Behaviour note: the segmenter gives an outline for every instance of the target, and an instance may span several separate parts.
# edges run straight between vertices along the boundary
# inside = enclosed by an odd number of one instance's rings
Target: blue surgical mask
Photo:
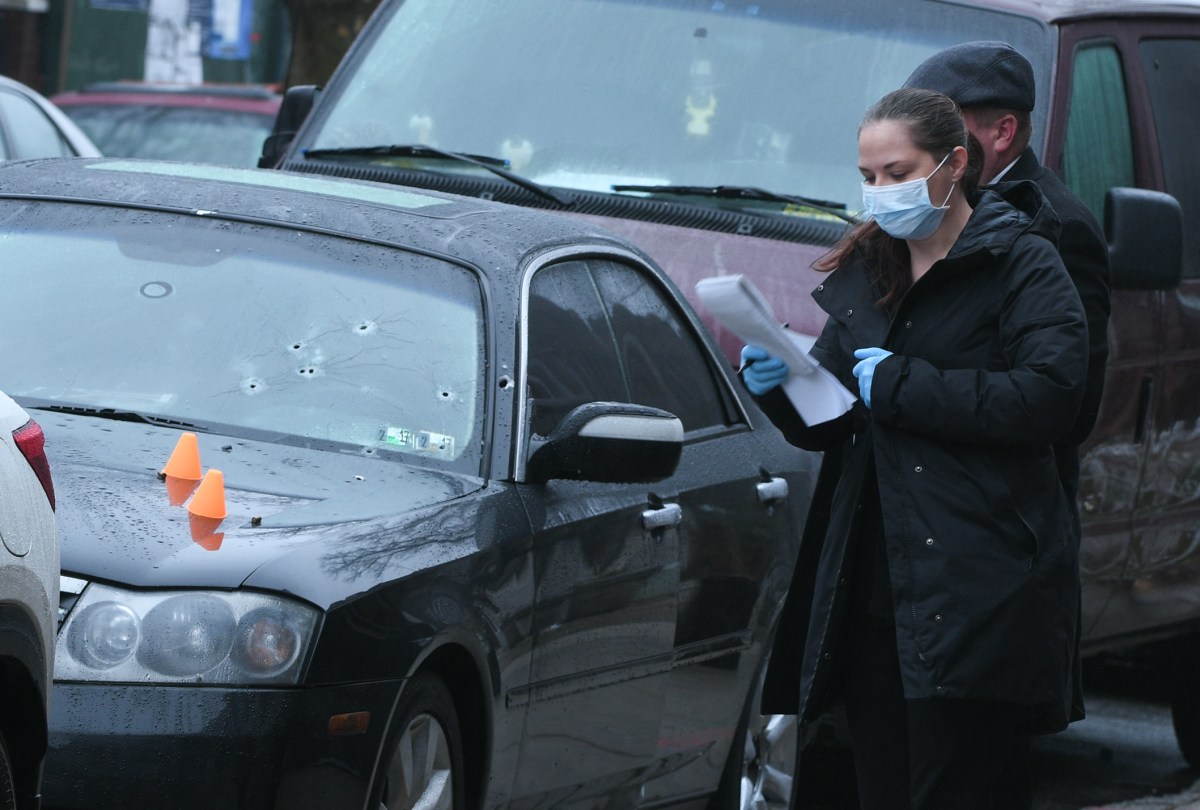
[[[934,206],[929,199],[928,181],[945,163],[949,156],[949,152],[933,171],[926,177],[892,185],[874,186],[863,184],[863,212],[871,217],[887,233],[897,239],[918,240],[926,238],[936,231],[949,207],[947,203],[953,190],[952,186],[941,206]]]

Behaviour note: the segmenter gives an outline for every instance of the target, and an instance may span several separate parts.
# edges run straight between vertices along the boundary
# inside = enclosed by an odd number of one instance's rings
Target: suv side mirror
[[[258,168],[274,168],[278,165],[295,135],[311,111],[322,88],[315,85],[298,85],[287,89],[283,98],[270,135],[264,141],[261,157],[258,162]]]
[[[1110,188],[1105,199],[1105,234],[1108,246],[1112,285],[1113,289],[1169,289],[1178,285],[1182,275],[1183,253],[1183,223],[1181,206],[1174,197],[1166,193],[1136,188]]]
[[[628,403],[592,402],[577,407],[567,414],[547,439],[531,453],[526,472],[526,482],[539,483],[554,479],[583,480],[606,483],[645,483],[664,479],[675,471],[682,452],[683,430],[681,421],[668,411]]]

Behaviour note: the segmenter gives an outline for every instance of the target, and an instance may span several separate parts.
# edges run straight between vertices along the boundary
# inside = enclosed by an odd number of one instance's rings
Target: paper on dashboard
[[[821,367],[808,353],[816,338],[790,331],[777,321],[769,304],[753,284],[739,274],[702,279],[695,287],[701,303],[741,340],[764,349],[787,364],[790,374],[781,387],[806,424],[818,424],[841,416],[852,407],[856,397],[829,372]]]

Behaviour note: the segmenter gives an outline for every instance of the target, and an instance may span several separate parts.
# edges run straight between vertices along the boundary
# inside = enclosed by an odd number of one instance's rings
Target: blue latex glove
[[[789,370],[785,362],[771,355],[765,350],[757,346],[745,345],[741,352],[741,375],[746,388],[756,396],[762,396],[783,383],[789,375]]]
[[[875,367],[885,358],[892,355],[892,352],[876,347],[854,350],[854,356],[861,361],[852,368],[852,373],[858,380],[861,399],[867,407],[871,407],[870,395]]]

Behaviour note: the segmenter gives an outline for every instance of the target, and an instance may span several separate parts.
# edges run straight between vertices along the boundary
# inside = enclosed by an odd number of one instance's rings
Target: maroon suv
[[[842,234],[860,199],[854,132],[866,106],[902,83],[920,62],[944,47],[970,40],[1007,40],[1031,60],[1036,76],[1035,149],[1106,225],[1114,285],[1106,391],[1095,430],[1083,449],[1080,504],[1084,525],[1082,564],[1086,651],[1127,650],[1154,642],[1167,670],[1181,674],[1174,701],[1176,732],[1189,763],[1200,762],[1200,547],[1200,164],[1195,155],[1200,78],[1200,2],[1115,0],[696,0],[596,0],[588,3],[388,0],[347,56],[277,164],[293,171],[353,175],[490,197],[589,218],[639,244],[690,294],[697,279],[718,274],[748,274],[794,328],[814,333],[825,319],[808,296],[820,279],[808,266]],[[721,333],[722,347],[733,357],[739,342]],[[298,109],[312,93],[293,88]]]

